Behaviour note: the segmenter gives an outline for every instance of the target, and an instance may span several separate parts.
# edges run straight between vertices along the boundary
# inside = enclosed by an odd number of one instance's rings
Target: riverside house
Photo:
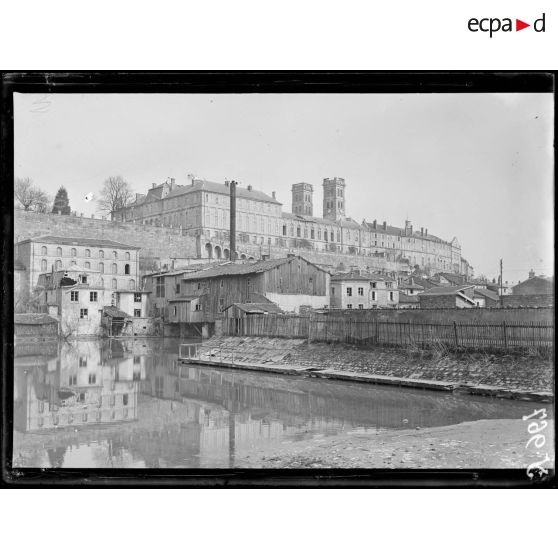
[[[396,308],[399,301],[399,292],[394,279],[360,270],[353,270],[347,273],[336,274],[331,277],[331,284],[330,291],[332,308],[353,309]]]

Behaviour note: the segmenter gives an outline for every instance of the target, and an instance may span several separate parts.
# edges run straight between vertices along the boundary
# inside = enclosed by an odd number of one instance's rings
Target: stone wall
[[[164,258],[190,258],[198,256],[198,243],[196,238],[176,229],[110,221],[70,215],[44,214],[14,209],[14,242],[43,235],[70,236],[81,238],[89,238],[108,239],[140,247],[140,257],[157,259]]]

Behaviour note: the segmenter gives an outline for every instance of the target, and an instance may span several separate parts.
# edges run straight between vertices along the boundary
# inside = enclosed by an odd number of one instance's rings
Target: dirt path
[[[553,420],[544,431],[547,439],[543,448],[538,449],[532,444],[527,448],[525,447],[531,435],[527,431],[528,421],[503,419],[499,420],[484,420],[443,427],[416,430],[384,431],[360,433],[347,433],[330,437],[320,436],[301,441],[283,441],[280,447],[272,450],[247,452],[235,458],[236,467],[275,468],[481,468],[527,468],[529,464],[542,459],[547,451],[554,464]]]

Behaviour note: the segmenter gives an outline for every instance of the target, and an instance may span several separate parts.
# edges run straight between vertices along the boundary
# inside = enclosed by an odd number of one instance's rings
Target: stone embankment
[[[308,344],[305,340],[249,337],[214,337],[202,345],[200,359],[209,363],[251,367],[256,370],[260,364],[262,371],[281,371],[334,378],[339,371],[340,379],[369,380],[373,382],[437,388],[443,390],[446,383],[450,389],[458,388],[474,394],[497,395],[503,397],[531,397],[535,399],[549,400],[553,398],[553,364],[551,360],[536,357],[513,355],[493,355],[474,353],[463,354],[421,351],[407,351],[403,349],[367,348],[336,344],[314,343]]]

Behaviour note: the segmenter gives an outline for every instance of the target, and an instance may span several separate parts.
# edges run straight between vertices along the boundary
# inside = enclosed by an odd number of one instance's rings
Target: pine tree
[[[61,186],[56,194],[53,205],[52,213],[60,213],[64,215],[70,215],[71,209],[69,203],[68,194],[65,188]]]

